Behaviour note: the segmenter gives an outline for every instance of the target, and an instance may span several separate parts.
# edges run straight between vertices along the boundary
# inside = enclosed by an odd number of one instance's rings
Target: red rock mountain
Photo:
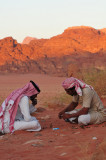
[[[91,27],[79,26],[81,27],[70,27],[65,30],[62,34],[55,36],[49,39],[44,39],[26,38],[26,42],[24,38],[23,44],[17,43],[18,42],[11,37],[7,37],[3,39],[0,40],[0,55],[1,59],[0,64],[0,71],[3,72],[9,72],[7,71],[16,72],[27,72],[31,71],[47,73],[51,72],[55,73],[56,72],[60,73],[63,69],[65,72],[69,66],[74,64],[74,69],[76,65],[81,67],[81,68],[94,65],[94,67],[99,68],[105,68],[106,64],[105,65],[106,51],[106,36],[105,29],[98,30]]]
[[[104,29],[100,29],[100,31],[105,33],[106,35],[106,28],[102,28]]]

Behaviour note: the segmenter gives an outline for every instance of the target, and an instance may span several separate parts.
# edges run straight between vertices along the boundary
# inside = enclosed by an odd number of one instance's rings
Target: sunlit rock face
[[[49,39],[38,39],[30,37],[26,37],[22,43],[17,43],[17,41],[11,37],[7,37],[3,39],[0,40],[0,72],[29,72],[42,73],[49,74],[62,75],[67,75],[69,70],[74,69],[77,73],[80,69],[95,68],[99,70],[104,70],[106,66],[105,62],[106,56],[106,28],[100,30],[92,28],[93,27],[80,26],[76,26],[78,27],[70,27],[65,30],[62,34],[52,37]]]

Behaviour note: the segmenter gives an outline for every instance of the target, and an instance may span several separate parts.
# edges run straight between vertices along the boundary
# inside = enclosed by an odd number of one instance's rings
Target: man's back
[[[103,103],[102,102],[97,94],[94,89],[87,88],[83,88],[85,89],[82,89],[82,95],[83,103],[83,107],[88,107],[89,108],[89,112],[96,111],[100,111],[104,109]]]

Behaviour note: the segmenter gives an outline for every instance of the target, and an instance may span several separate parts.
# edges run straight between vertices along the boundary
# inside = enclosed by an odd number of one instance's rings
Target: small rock
[[[45,145],[41,144],[32,144],[32,146],[37,147],[43,147]]]
[[[73,134],[79,134],[81,132],[76,132]]]
[[[43,141],[39,139],[36,140],[32,140],[28,141],[23,144],[24,145],[31,143],[39,143],[39,144]]]
[[[45,120],[50,119],[50,115],[46,115],[45,117],[41,117],[41,119]]]
[[[97,137],[94,137],[91,139],[96,140],[97,140]]]
[[[67,136],[66,135],[62,134],[59,135],[63,137],[63,136]]]
[[[72,126],[72,129],[78,129],[78,127]]]
[[[63,156],[67,154],[68,153],[64,153],[60,154],[60,156]]]

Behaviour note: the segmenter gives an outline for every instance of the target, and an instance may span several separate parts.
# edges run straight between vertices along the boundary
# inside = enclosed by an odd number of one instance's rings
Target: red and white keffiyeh
[[[27,96],[29,97],[31,96],[39,93],[36,88],[35,88],[31,82],[27,83],[23,88],[18,89],[14,91],[5,99],[0,108],[0,118],[2,122],[2,131],[3,133],[4,125],[4,119],[5,111],[7,111],[8,109],[10,116],[10,122],[9,126],[10,132],[12,132],[14,128],[15,127],[13,127],[16,114],[17,113],[18,105],[20,101],[20,100],[23,96]]]
[[[67,78],[67,79],[63,81],[62,85],[64,89],[68,89],[74,87],[75,85],[75,89],[78,95],[81,96],[82,96],[82,90],[80,89],[88,87],[89,88],[93,89],[93,87],[89,85],[88,85],[81,80],[76,79],[78,78],[71,77],[69,78]]]

